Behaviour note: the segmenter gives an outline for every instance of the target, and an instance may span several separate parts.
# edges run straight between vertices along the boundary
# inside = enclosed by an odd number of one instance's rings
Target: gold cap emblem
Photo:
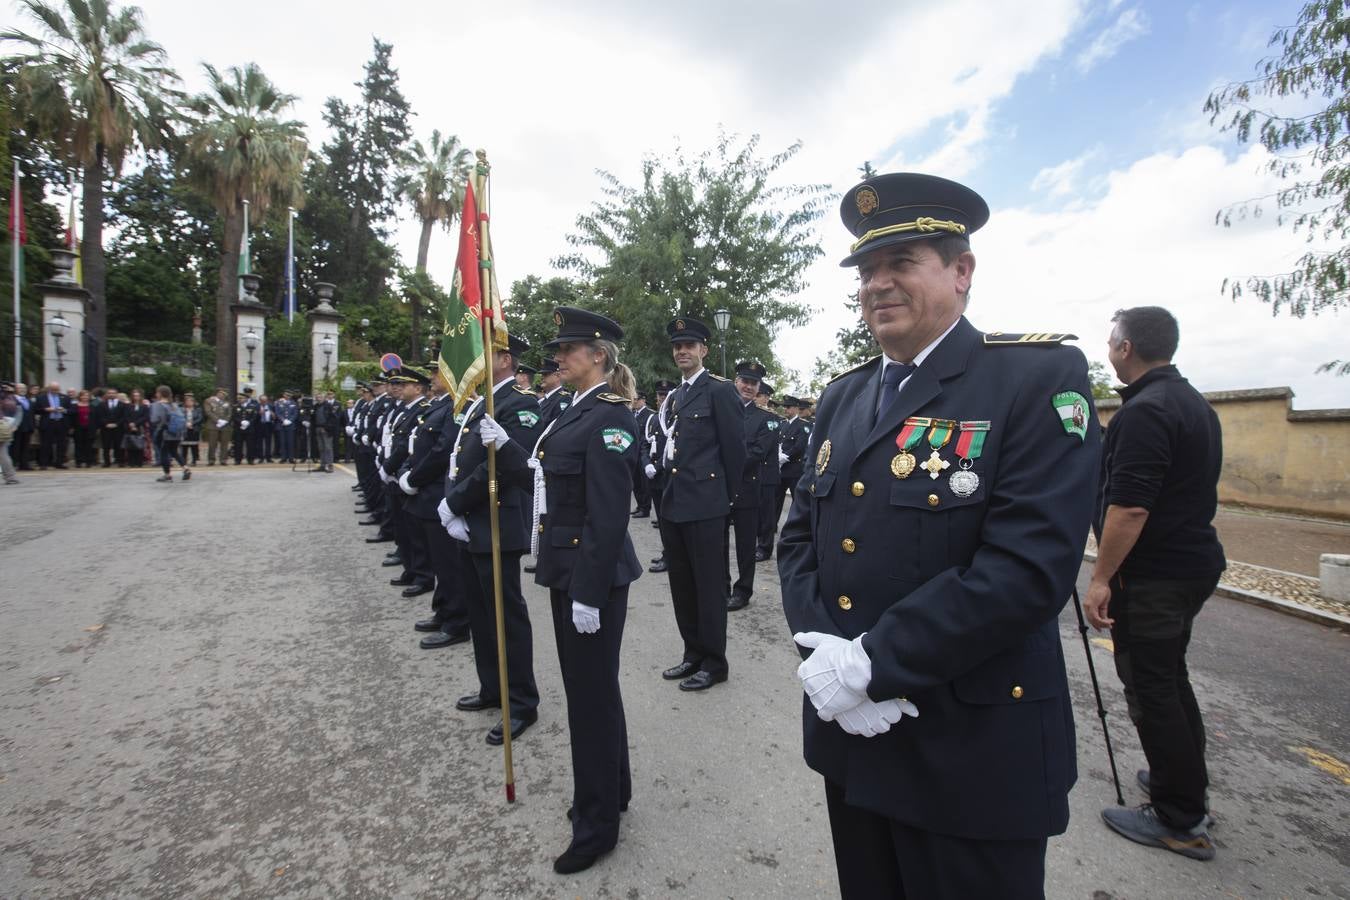
[[[560,311],[555,310],[553,317],[554,324],[557,326],[561,326],[564,320],[562,315]]]
[[[675,326],[677,330],[684,330],[686,327],[686,322],[682,319],[676,319]]]
[[[875,191],[870,187],[863,187],[856,192],[855,197],[856,208],[861,215],[865,216],[869,215],[877,209],[879,205],[879,199]]]

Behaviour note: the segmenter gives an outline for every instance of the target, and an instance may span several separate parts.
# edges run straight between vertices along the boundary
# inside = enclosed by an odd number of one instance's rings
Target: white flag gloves
[[[866,688],[871,679],[871,663],[861,647],[860,638],[856,644],[838,636],[817,632],[795,633],[794,638],[797,644],[815,650],[798,668],[797,672],[804,689],[823,721],[833,721],[839,713],[857,706],[867,700]],[[845,668],[851,677],[846,679]],[[860,659],[855,658],[854,647]]]
[[[485,415],[480,422],[480,437],[484,446],[491,446],[499,449],[511,439],[503,427],[491,417]]]
[[[447,531],[451,538],[466,543],[470,541],[470,534],[467,521],[463,516],[453,515],[447,527]]]
[[[787,464],[789,462],[789,458],[786,453],[779,449],[778,455],[778,459],[780,467]]]
[[[405,472],[398,478],[398,484],[401,490],[406,494],[410,496],[416,494],[419,489],[410,485],[409,480],[410,472]]]
[[[251,424],[250,420],[245,419],[241,421],[240,426],[241,430],[247,430]]]
[[[437,508],[437,512],[441,522],[442,526],[448,530],[453,515],[450,511],[446,500],[442,499]]]
[[[370,446],[371,441],[368,435],[361,435],[361,442],[366,446]]]
[[[653,479],[656,475],[656,469],[654,465],[648,462],[644,469],[645,476],[649,479]]]
[[[574,601],[572,601],[572,615],[574,626],[579,633],[586,634],[592,634],[600,631],[600,620],[599,609]]]
[[[848,733],[865,737],[872,737],[886,732],[905,715],[917,716],[917,708],[907,701],[889,700],[878,703],[868,700],[849,710],[846,710],[838,715],[835,722]]]
[[[216,425],[217,429],[224,429],[229,423],[227,419],[216,419]],[[111,425],[108,427],[112,427]]]

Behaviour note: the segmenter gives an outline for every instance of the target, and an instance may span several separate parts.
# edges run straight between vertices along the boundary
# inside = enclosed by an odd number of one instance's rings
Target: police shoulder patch
[[[779,425],[778,421],[775,419],[770,419],[767,424],[769,430],[773,431],[778,429]]]
[[[620,452],[627,450],[634,440],[633,434],[621,428],[605,428],[602,432],[602,438],[604,446],[607,451]]]
[[[629,402],[626,398],[611,392],[604,392],[596,396],[598,399],[605,402],[619,404],[625,404]]]
[[[532,427],[538,422],[540,418],[537,412],[526,410],[520,410],[517,413],[519,423],[525,427]]]
[[[876,363],[881,357],[878,355],[857,366],[835,375],[830,380],[830,384],[848,375],[862,370]]]
[[[1061,421],[1062,426],[1067,434],[1078,437],[1080,441],[1085,439],[1087,428],[1087,420],[1089,405],[1085,397],[1076,391],[1062,391],[1053,396],[1051,402]]]
[[[1057,345],[1066,340],[1077,340],[1077,335],[1065,333],[1005,333],[996,331],[983,334],[983,343],[988,346],[1031,345]]]

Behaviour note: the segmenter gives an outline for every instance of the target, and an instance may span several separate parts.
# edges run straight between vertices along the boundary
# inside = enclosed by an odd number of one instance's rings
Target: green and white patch
[[[623,453],[633,442],[634,436],[627,431],[619,428],[605,428],[602,433],[603,442],[606,450]]]
[[[773,431],[778,429],[778,422],[771,419],[767,424],[769,430]]]
[[[540,420],[540,415],[536,412],[525,410],[521,410],[517,413],[520,424],[524,427],[531,428]]]
[[[1061,423],[1066,433],[1084,440],[1086,435],[1089,405],[1085,397],[1080,393],[1073,391],[1064,391],[1053,395],[1052,404],[1061,419]]]

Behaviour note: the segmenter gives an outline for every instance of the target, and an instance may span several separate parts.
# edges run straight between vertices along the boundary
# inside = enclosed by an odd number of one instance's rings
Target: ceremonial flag
[[[72,274],[76,283],[82,285],[82,262],[80,254],[80,244],[78,237],[74,179],[73,174],[70,179],[70,198],[68,224],[65,239],[65,245],[75,256]]]
[[[449,299],[444,310],[443,338],[437,366],[449,387],[456,413],[463,407],[469,396],[485,379],[483,346],[483,282],[480,276],[479,220],[473,185],[468,183],[465,189],[464,202],[460,219],[459,242],[455,271]]]
[[[15,158],[8,224],[8,234],[11,246],[14,326],[13,324],[15,381],[22,380],[22,339],[21,290],[24,278],[24,254],[23,247],[27,241],[26,228],[21,191],[21,180],[18,160]]]
[[[249,221],[249,201],[243,200],[243,231],[241,235],[237,275],[242,276],[251,273],[250,262]],[[242,281],[238,285],[240,300],[244,297]]]
[[[288,323],[293,323],[296,307],[294,277],[294,238],[293,227],[295,211],[292,207],[288,212],[288,243],[286,263],[286,285],[287,289],[286,304],[286,309],[288,317]]]

